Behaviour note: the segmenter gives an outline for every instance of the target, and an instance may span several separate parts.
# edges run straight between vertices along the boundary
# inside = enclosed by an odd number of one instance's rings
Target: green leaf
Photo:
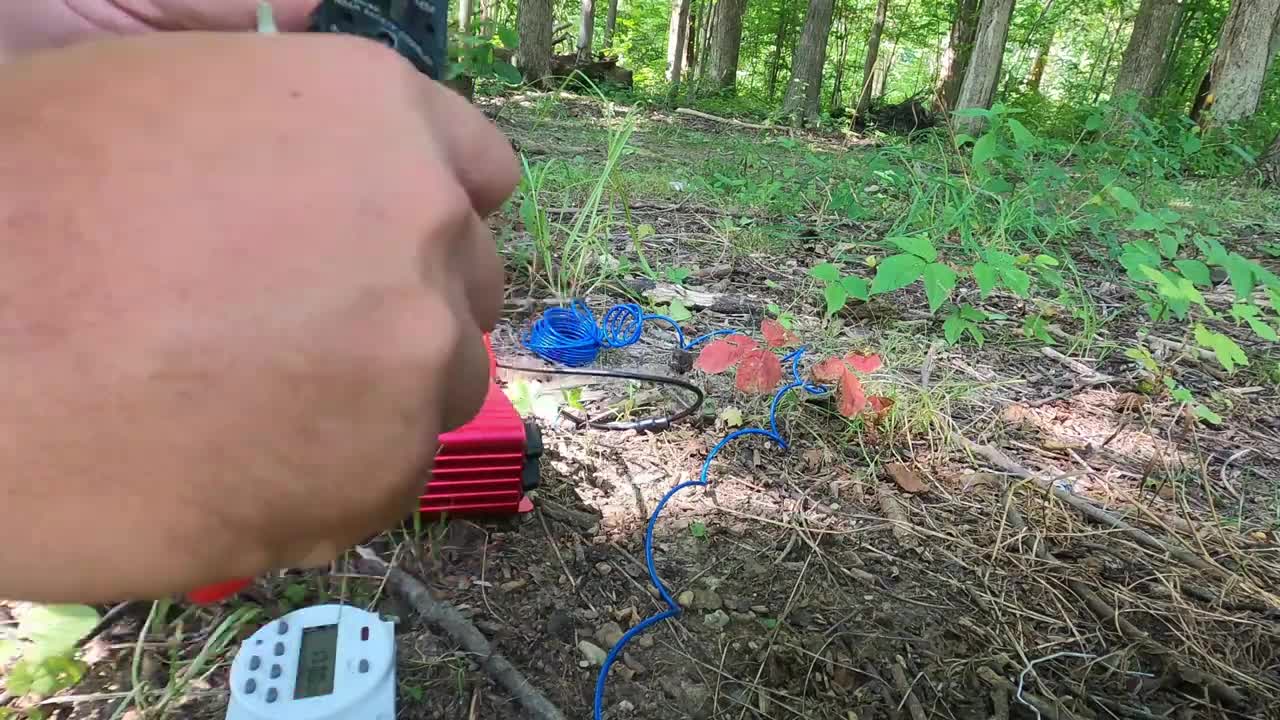
[[[1060,262],[1055,258],[1046,254],[1040,254],[1034,257],[1034,262],[1038,265],[1044,267],[1056,267],[1060,265]]]
[[[1183,141],[1182,146],[1185,155],[1191,155],[1199,152],[1202,147],[1202,140],[1197,135],[1191,134],[1187,134]]]
[[[1044,282],[1053,287],[1060,288],[1064,286],[1066,281],[1062,273],[1055,269],[1049,268],[1041,271],[1038,277]]]
[[[889,241],[900,248],[903,252],[918,256],[928,262],[934,262],[937,258],[937,252],[930,240],[926,236],[909,236],[889,238]]]
[[[1114,185],[1108,188],[1109,193],[1116,202],[1123,208],[1135,213],[1143,212],[1140,204],[1133,194],[1128,190],[1120,186]]]
[[[635,240],[643,240],[656,234],[655,228],[649,224],[641,224],[636,227],[635,232]]]
[[[44,657],[61,654],[72,650],[77,642],[94,628],[100,620],[98,612],[92,607],[81,605],[60,604],[36,606],[23,615],[16,632],[31,644],[24,654],[27,660],[38,661]]]
[[[994,130],[988,132],[978,139],[974,145],[972,159],[972,166],[975,171],[983,169],[986,162],[995,157],[998,151],[998,139]]]
[[[681,267],[677,268],[668,268],[665,273],[668,280],[675,284],[682,284],[693,273],[689,269]]]
[[[1104,118],[1099,114],[1093,114],[1086,120],[1085,127],[1086,131],[1094,132],[1102,128],[1105,122]]]
[[[942,263],[931,263],[925,267],[923,274],[924,286],[931,313],[936,312],[950,296],[957,282],[957,275],[954,270]]]
[[[1250,318],[1245,320],[1258,336],[1268,341],[1273,342],[1280,341],[1280,336],[1274,328],[1255,318]]]
[[[1014,187],[1009,181],[1002,177],[995,176],[987,180],[982,187],[983,191],[994,194],[1000,194],[1012,192]]]
[[[972,267],[975,280],[978,286],[982,298],[989,296],[996,286],[999,278],[997,270],[992,266],[982,262],[978,262]]]
[[[308,592],[307,586],[303,583],[289,583],[283,590],[282,594],[287,601],[295,606],[301,606],[306,600]]]
[[[18,656],[21,651],[21,645],[15,639],[0,639],[0,666],[7,664],[10,660]]]
[[[983,311],[967,304],[961,307],[958,314],[964,319],[974,322],[981,322],[987,320],[989,316]]]
[[[908,286],[915,282],[922,274],[926,264],[924,260],[912,254],[901,254],[887,257],[879,263],[871,288],[871,294],[881,294],[894,291]]]
[[[1009,253],[997,250],[989,250],[986,254],[986,262],[997,269],[1017,267],[1017,258]]]
[[[1128,227],[1131,230],[1143,232],[1148,232],[1161,230],[1166,227],[1165,223],[1154,215],[1148,212],[1143,211],[1138,213]]]
[[[1029,275],[1025,272],[1016,268],[1003,268],[999,271],[1004,284],[1015,294],[1022,297],[1026,297],[1029,293],[1031,280]]]
[[[850,275],[842,278],[840,283],[850,297],[866,302],[870,296],[868,281],[863,278],[858,276]]]
[[[519,37],[517,32],[513,29],[509,27],[501,27],[496,33],[503,46],[510,49],[517,49],[519,45]]]
[[[978,347],[981,348],[985,340],[985,336],[980,327],[975,324],[970,323],[966,328],[966,330],[970,336],[975,342]]]
[[[1191,259],[1180,259],[1173,262],[1174,266],[1179,270],[1186,279],[1195,284],[1208,287],[1212,285],[1211,272],[1208,266],[1199,260]]]
[[[1160,251],[1164,258],[1169,259],[1175,258],[1180,247],[1180,239],[1175,235],[1163,234],[1158,237]]]
[[[1200,237],[1195,239],[1195,243],[1201,250],[1205,257],[1205,262],[1212,266],[1224,266],[1227,262],[1229,254],[1223,245],[1217,239]]]
[[[841,283],[833,283],[824,286],[823,294],[826,302],[826,313],[827,317],[833,316],[843,308],[847,302],[849,295]]]
[[[672,299],[668,309],[668,315],[679,324],[692,318],[692,313],[679,299]]]
[[[1193,412],[1195,416],[1212,424],[1217,425],[1221,425],[1223,421],[1222,417],[1202,404],[1196,403],[1193,408]]]
[[[1011,131],[1016,145],[1024,150],[1032,148],[1036,143],[1036,138],[1021,122],[1013,118],[1006,118],[1005,122]]]
[[[707,536],[707,530],[705,524],[699,521],[690,522],[689,529],[690,533],[694,538],[701,539],[705,539]]]
[[[953,110],[953,115],[962,118],[978,118],[991,119],[994,113],[989,109],[978,107],[970,107]]]
[[[949,344],[954,345],[957,343],[966,328],[970,323],[962,318],[957,314],[953,314],[946,319],[943,325],[944,337]]]
[[[1197,324],[1195,330],[1195,340],[1200,346],[1213,352],[1220,363],[1229,374],[1234,372],[1236,365],[1245,366],[1249,364],[1248,359],[1244,352],[1232,339],[1225,335],[1209,329],[1201,324]]]
[[[1159,374],[1159,365],[1149,351],[1144,347],[1137,347],[1125,351],[1125,356],[1132,360],[1139,363],[1145,370],[1153,374]]]
[[[809,274],[813,277],[825,283],[834,283],[839,282],[841,273],[839,267],[833,263],[827,262],[815,266],[810,269]]]
[[[1233,251],[1225,259],[1224,266],[1238,298],[1245,299],[1250,297],[1255,286],[1254,275],[1254,263]]]

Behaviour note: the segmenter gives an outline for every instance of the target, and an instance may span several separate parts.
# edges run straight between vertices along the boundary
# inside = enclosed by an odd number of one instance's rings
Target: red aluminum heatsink
[[[441,436],[432,472],[420,501],[420,511],[430,518],[446,513],[453,515],[501,515],[528,512],[533,508],[525,493],[537,486],[539,478],[539,460],[542,450],[540,434],[536,425],[524,422],[500,387],[491,380],[484,404],[475,418],[464,426]],[[486,335],[485,340],[489,354],[491,378],[496,377],[496,361]]]

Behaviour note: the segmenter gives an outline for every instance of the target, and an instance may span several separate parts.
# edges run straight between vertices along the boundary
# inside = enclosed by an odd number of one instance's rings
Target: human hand
[[[469,421],[486,393],[488,366],[481,334],[495,324],[503,299],[501,264],[484,216],[501,205],[519,179],[511,147],[481,113],[377,43],[339,35],[160,34],[40,53],[0,69],[0,378],[0,494],[0,598],[85,602],[160,596],[277,568],[323,565],[351,545],[393,526],[413,510],[442,432]]]
[[[106,35],[132,34],[154,30],[220,30],[241,31],[256,28],[258,0],[4,0],[0,5],[0,60],[16,57],[35,50],[60,47]],[[271,0],[280,29],[299,30],[306,28],[307,18],[320,0]]]

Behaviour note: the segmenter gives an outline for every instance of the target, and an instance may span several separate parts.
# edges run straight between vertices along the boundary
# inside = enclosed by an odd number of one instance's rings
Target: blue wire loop
[[[523,339],[523,345],[530,351],[548,361],[570,367],[580,367],[593,363],[602,350],[623,348],[638,342],[642,335],[644,322],[653,320],[667,323],[674,329],[680,348],[689,350],[714,337],[733,333],[733,330],[719,330],[687,341],[679,324],[669,316],[644,312],[638,304],[627,303],[611,306],[600,323],[583,301],[575,299],[568,308],[550,308],[534,323]]]
[[[605,313],[602,324],[597,324],[595,317],[582,300],[574,300],[569,308],[550,308],[538,319],[524,338],[525,347],[544,359],[571,367],[580,367],[593,362],[602,349],[626,347],[639,341],[645,320],[658,320],[671,324],[681,348],[688,350],[716,336],[732,334],[733,330],[717,330],[687,342],[678,323],[668,316],[644,313],[637,304],[620,304],[612,307]],[[827,391],[825,387],[804,382],[799,371],[805,351],[803,347],[782,358],[791,363],[792,381],[775,393],[769,408],[769,428],[744,428],[736,430],[719,441],[708,454],[701,468],[699,479],[680,483],[666,492],[655,507],[647,523],[644,541],[645,563],[651,582],[668,608],[645,619],[627,631],[609,651],[597,677],[593,708],[594,720],[602,720],[605,692],[610,669],[632,639],[658,623],[681,615],[681,608],[660,578],[654,562],[654,531],[663,509],[674,496],[687,488],[708,486],[711,463],[718,453],[734,440],[749,436],[764,436],[784,450],[790,447],[777,426],[777,410],[783,398],[796,389],[812,394],[821,394]]]

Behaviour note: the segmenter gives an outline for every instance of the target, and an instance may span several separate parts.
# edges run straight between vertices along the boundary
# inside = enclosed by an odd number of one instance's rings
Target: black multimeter
[[[340,33],[364,37],[387,45],[411,62],[418,70],[434,80],[443,79],[447,56],[448,0],[323,0],[311,16],[308,32]]]

